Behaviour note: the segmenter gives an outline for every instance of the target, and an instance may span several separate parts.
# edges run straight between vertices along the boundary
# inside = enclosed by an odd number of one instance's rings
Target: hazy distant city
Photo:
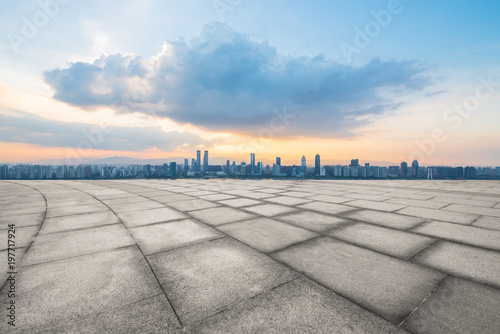
[[[249,162],[239,162],[227,160],[225,164],[210,164],[209,153],[205,150],[202,158],[200,149],[192,160],[184,159],[184,163],[168,162],[161,164],[95,164],[61,165],[13,164],[4,164],[0,166],[0,179],[97,179],[130,178],[261,178],[330,178],[379,179],[470,179],[500,179],[500,167],[452,166],[420,166],[418,161],[414,160],[410,163],[403,161],[399,165],[387,166],[374,166],[367,162],[361,162],[357,159],[352,159],[348,165],[322,165],[320,154],[315,155],[313,164],[307,162],[306,157],[302,156],[300,163],[287,163],[277,156],[273,165],[256,162],[256,156],[251,152]]]

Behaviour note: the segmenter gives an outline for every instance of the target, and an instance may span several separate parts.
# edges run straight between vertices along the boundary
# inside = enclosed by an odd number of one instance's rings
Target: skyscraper
[[[196,165],[196,161],[193,157],[192,159],[191,164],[191,171],[195,172],[197,167]]]
[[[205,150],[204,153],[203,166],[204,166],[203,170],[205,173],[208,172],[208,150]]]
[[[176,162],[171,162],[170,165],[170,177],[176,177],[177,173],[177,167]]]
[[[196,171],[201,172],[201,154],[200,150],[197,150],[197,154],[196,167]]]
[[[8,166],[6,165],[2,165],[0,168],[0,179],[7,179],[8,177]]]
[[[321,167],[320,162],[320,155],[318,154],[316,154],[315,159],[315,175],[320,175],[320,171]]]
[[[358,167],[359,165],[359,159],[352,159],[351,162],[350,167]]]
[[[184,159],[184,172],[190,171],[189,170],[189,164],[188,159]]]
[[[417,160],[413,160],[412,165],[412,177],[414,178],[418,177],[419,169],[419,164]]]
[[[253,175],[255,174],[255,153],[251,153],[250,156],[250,174]]]
[[[307,170],[306,163],[306,159],[304,155],[301,159],[301,170],[299,174],[304,175],[306,174],[306,168]]]
[[[277,166],[281,166],[281,158],[280,157],[276,157],[276,164]]]
[[[406,161],[402,161],[401,164],[400,169],[401,167],[401,176],[403,177],[407,177],[408,175],[408,165]]]

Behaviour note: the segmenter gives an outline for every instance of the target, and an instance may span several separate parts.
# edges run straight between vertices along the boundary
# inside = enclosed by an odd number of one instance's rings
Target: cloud
[[[20,111],[11,111],[6,114],[0,112],[0,142],[37,144],[46,147],[61,147],[105,150],[141,152],[155,147],[161,150],[170,152],[180,147],[184,149],[194,149],[194,146],[202,144],[209,145],[210,143],[190,133],[173,132],[165,132],[155,127],[101,127],[94,125],[82,123],[70,123],[50,120],[31,114]]]
[[[282,55],[266,41],[256,42],[220,23],[207,23],[198,35],[187,43],[181,39],[165,42],[161,53],[155,57],[147,58],[131,55],[120,55],[103,56],[91,63],[74,62],[67,68],[44,71],[44,80],[56,91],[53,98],[88,110],[100,106],[108,106],[121,113],[139,112],[160,117],[167,117],[177,122],[193,124],[208,130],[256,134],[260,129],[268,127],[274,116],[273,110],[285,108],[295,116],[276,136],[314,135],[324,137],[342,137],[351,135],[351,131],[397,109],[402,104],[387,96],[398,94],[399,98],[406,93],[418,91],[432,84],[433,80],[424,66],[415,61],[384,61],[375,59],[360,67],[342,65],[321,55],[314,57],[297,57]]]

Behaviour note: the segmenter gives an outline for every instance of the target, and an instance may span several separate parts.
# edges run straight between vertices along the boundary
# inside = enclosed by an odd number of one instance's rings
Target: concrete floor
[[[0,258],[3,262],[2,283],[7,279],[7,244],[8,224],[16,225],[16,328],[7,325],[10,284],[4,284],[0,296],[2,333],[167,333],[171,332],[216,333],[499,333],[500,322],[500,182],[489,181],[321,180],[122,180],[76,181],[9,181],[0,181]]]

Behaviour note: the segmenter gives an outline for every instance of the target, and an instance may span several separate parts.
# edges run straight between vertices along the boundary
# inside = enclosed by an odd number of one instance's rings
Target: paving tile
[[[301,198],[309,197],[314,195],[314,193],[298,191],[286,191],[281,193],[280,194],[280,195],[285,196]]]
[[[354,212],[345,214],[344,217],[360,221],[399,229],[406,230],[420,224],[425,221],[425,219],[413,217],[410,217],[393,213],[389,213],[369,210],[362,210]]]
[[[240,195],[242,196],[255,199],[261,199],[270,198],[276,196],[273,194],[267,193],[251,192],[247,191],[249,192],[244,192]]]
[[[257,200],[245,198],[239,198],[235,199],[231,199],[227,200],[219,201],[220,204],[237,208],[247,206],[249,206],[262,203],[262,202]]]
[[[484,215],[489,216],[500,217],[500,209],[498,208],[491,208],[479,207],[468,205],[455,204],[451,204],[443,209],[443,210],[456,212],[462,212],[477,215]]]
[[[500,288],[500,253],[493,251],[446,241],[439,241],[426,249],[421,253],[414,257],[412,261],[461,277],[467,278],[481,283],[491,285]]]
[[[313,200],[294,197],[282,196],[278,196],[266,199],[266,201],[275,203],[280,204],[293,206],[295,205],[307,203],[312,201]]]
[[[344,204],[351,206],[368,209],[375,210],[390,212],[392,212],[401,209],[405,207],[405,205],[402,205],[384,202],[380,202],[365,200],[357,200],[353,201],[344,203]]]
[[[139,196],[133,195],[135,196],[132,196],[121,198],[102,200],[102,202],[109,206],[119,206],[123,204],[136,203],[141,203],[150,202],[150,200],[146,198]]]
[[[357,333],[361,334],[368,333],[378,334],[395,333],[407,333],[397,327],[339,296],[327,289],[305,278],[299,278],[292,281],[202,321],[194,326],[185,328],[188,333],[337,333]]]
[[[320,202],[312,202],[307,204],[299,205],[298,208],[299,208],[311,210],[318,211],[329,214],[338,214],[350,211],[355,210],[355,208],[339,204]]]
[[[411,230],[413,232],[428,235],[442,239],[446,239],[495,250],[500,250],[500,231],[494,231],[476,227],[437,221],[430,221],[416,227]]]
[[[323,214],[312,211],[305,211],[296,212],[289,214],[278,216],[272,218],[282,221],[317,232],[322,232],[326,231],[335,227],[341,226],[350,223],[346,219],[333,216]]]
[[[22,333],[46,330],[54,326],[78,320],[94,314],[118,308],[163,293],[140,251],[135,246],[120,249],[34,266],[19,268],[16,289],[22,293],[16,294],[16,302],[17,330]],[[7,305],[7,295],[5,288],[1,291],[0,300],[1,305]],[[0,326],[0,332],[11,333],[10,329],[6,329],[6,321],[1,321]]]
[[[114,204],[110,205],[110,207],[114,212],[119,213],[123,213],[136,211],[140,211],[149,209],[164,208],[165,206],[164,204],[156,202],[151,200],[146,200],[148,201],[134,202],[130,203]]]
[[[235,196],[224,194],[214,194],[210,195],[200,196],[201,199],[212,201],[217,201],[236,198]]]
[[[217,228],[248,245],[262,252],[271,252],[308,239],[316,237],[316,233],[288,224],[268,218],[257,218],[255,219],[229,224]]]
[[[225,236],[211,227],[189,219],[172,222],[156,224],[133,228],[129,231],[143,251],[147,255],[187,245],[217,238]]]
[[[167,205],[176,209],[184,212],[203,209],[218,206],[218,204],[200,199],[193,199],[191,200],[176,201],[174,202],[166,203]]]
[[[205,223],[212,225],[217,225],[235,222],[243,220],[250,219],[255,217],[255,215],[249,213],[241,210],[232,208],[224,207],[217,207],[213,208],[210,208],[197,211],[191,211],[189,214],[193,217]]]
[[[0,211],[0,219],[5,219],[22,215],[32,214],[43,213],[46,211],[46,207],[44,205],[42,206],[39,205],[35,206],[30,206],[26,205],[25,207],[20,207],[12,209],[9,209],[9,207],[7,204],[7,208],[3,207],[2,206],[2,211]]]
[[[393,198],[385,202],[390,203],[399,204],[407,206],[413,206],[425,208],[436,209],[440,209],[446,206],[451,203],[449,203],[423,200],[418,200],[405,198]]]
[[[37,234],[40,226],[17,227],[16,225],[14,234],[15,236],[15,248],[21,248],[29,246],[29,245],[33,239]],[[2,241],[0,244],[0,250],[4,250],[8,248],[8,233],[9,229],[0,230],[0,240]]]
[[[180,332],[181,326],[165,295],[161,294],[150,298],[115,309],[92,315],[82,320],[49,329],[38,333],[42,334],[57,333],[105,333],[109,334],[136,333],[165,333]]]
[[[483,200],[463,199],[453,198],[438,196],[437,196],[431,200],[434,202],[443,202],[457,204],[463,204],[482,207],[488,207],[490,208],[494,206],[494,205],[498,202],[492,199],[490,200]]]
[[[470,224],[480,216],[472,214],[466,213],[459,213],[442,210],[437,210],[426,208],[408,207],[398,211],[397,213],[406,215],[419,217],[424,218],[450,222],[460,224]]]
[[[382,227],[361,223],[341,227],[330,232],[329,235],[336,238],[353,243],[360,246],[398,257],[404,259],[408,259],[433,243],[436,239],[420,235],[399,230]]]
[[[500,218],[494,217],[490,217],[482,216],[476,220],[470,225],[473,226],[480,227],[482,228],[494,230],[500,230]]]
[[[129,228],[151,224],[156,223],[164,222],[188,218],[188,216],[174,210],[170,208],[162,207],[163,208],[152,209],[150,210],[127,212],[118,214],[119,218],[120,218],[127,228]]]
[[[70,207],[48,208],[46,217],[49,218],[62,216],[66,216],[85,213],[89,213],[103,211],[107,211],[110,209],[103,204],[99,203],[100,204],[94,204],[74,206]]]
[[[326,237],[322,237],[273,253],[273,257],[310,277],[336,292],[389,321],[398,324],[407,317],[444,277],[442,273],[401,260]]]
[[[345,194],[344,196],[348,198],[355,199],[365,200],[372,201],[380,202],[381,201],[385,201],[391,198],[392,197],[378,194],[352,193],[349,193],[351,194]]]
[[[70,216],[66,216],[51,218],[47,218],[44,222],[43,226],[41,227],[40,234],[44,234],[79,229],[98,226],[114,224],[120,223],[120,221],[116,215],[110,211],[106,211],[102,212],[98,212],[86,214],[82,214]]]
[[[230,239],[225,238],[206,243],[198,244],[148,256],[152,267],[183,324],[191,324],[212,315],[225,308],[236,304],[289,281],[297,276],[294,272],[264,255]]]
[[[157,196],[150,197],[150,199],[161,203],[167,204],[173,202],[180,201],[191,200],[195,199],[193,197],[181,194],[171,194],[167,195]]]
[[[111,225],[82,230],[54,233],[37,236],[31,247],[25,256],[22,265],[25,266],[84,255],[131,245],[135,244],[128,231],[121,225]]]
[[[342,203],[350,201],[352,201],[352,199],[343,197],[326,195],[315,195],[307,198],[312,200],[319,201],[320,201],[332,203]]]
[[[271,204],[261,204],[263,205],[258,205],[250,207],[245,207],[244,210],[260,215],[269,217],[286,213],[295,211],[297,210],[292,207],[284,206],[285,205]]]
[[[268,193],[275,194],[283,192],[285,192],[285,190],[284,189],[274,188],[262,188],[264,189],[259,189],[256,191]]]
[[[455,277],[448,277],[440,286],[438,290],[434,293],[403,323],[402,327],[413,333],[467,334],[474,333],[489,333],[493,334],[498,333],[500,326],[500,291],[486,286]]]
[[[0,229],[7,229],[9,224],[15,224],[16,228],[29,226],[38,225],[42,224],[45,214],[45,212],[40,212],[40,213],[21,215],[14,216],[2,218],[0,220]]]

